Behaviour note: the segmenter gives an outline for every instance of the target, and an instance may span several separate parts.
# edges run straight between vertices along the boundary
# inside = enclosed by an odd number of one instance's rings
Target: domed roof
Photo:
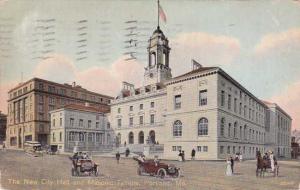
[[[158,35],[161,34],[164,38],[165,36],[159,26],[158,26],[156,30],[154,31],[152,36],[155,36],[153,35],[158,34]]]

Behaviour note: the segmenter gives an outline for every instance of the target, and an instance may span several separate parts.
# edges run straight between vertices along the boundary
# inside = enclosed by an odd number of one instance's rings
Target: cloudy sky
[[[62,83],[75,81],[87,89],[114,96],[118,93],[122,81],[126,81],[141,85],[145,66],[147,61],[146,50],[147,41],[157,25],[157,0],[85,0],[54,0],[50,1],[36,0],[19,1],[9,0],[0,0],[0,110],[7,113],[6,102],[8,89],[21,82],[28,80],[33,77],[39,77]],[[260,99],[276,102],[293,117],[293,128],[300,128],[300,7],[300,1],[288,0],[217,1],[201,0],[197,1],[189,0],[160,0],[167,17],[167,23],[161,23],[161,28],[169,39],[171,48],[170,61],[173,77],[191,70],[191,58],[197,59],[203,66],[219,66],[223,69]],[[136,58],[129,61],[130,53]]]

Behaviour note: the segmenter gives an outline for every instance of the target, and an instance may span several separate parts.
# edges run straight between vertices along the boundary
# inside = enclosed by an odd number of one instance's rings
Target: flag
[[[166,16],[161,6],[159,4],[159,15],[162,20],[166,23],[167,21]]]

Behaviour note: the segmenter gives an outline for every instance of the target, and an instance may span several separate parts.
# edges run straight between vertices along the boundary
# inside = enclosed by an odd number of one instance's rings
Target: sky
[[[157,26],[157,0],[151,0],[80,0],[30,0],[24,1],[18,0],[0,0],[0,111],[7,113],[7,91],[19,83],[35,77],[39,77],[61,83],[70,83],[74,81],[90,90],[109,95],[116,96],[120,90],[122,81],[128,81],[138,86],[142,85],[144,69],[147,63],[147,41]],[[293,118],[292,127],[300,129],[300,8],[300,1],[292,0],[254,0],[250,1],[226,0],[159,0],[167,18],[167,23],[161,22],[160,27],[169,40],[171,49],[170,56],[170,65],[173,77],[191,70],[191,59],[195,59],[204,66],[219,66],[257,97],[261,99],[276,103],[286,111]]]

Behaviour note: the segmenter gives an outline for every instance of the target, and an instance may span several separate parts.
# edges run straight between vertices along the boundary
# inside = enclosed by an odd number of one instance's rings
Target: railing
[[[162,144],[156,144],[154,145],[150,145],[150,147],[149,151],[151,154],[156,153],[163,153],[164,151],[164,145]]]

